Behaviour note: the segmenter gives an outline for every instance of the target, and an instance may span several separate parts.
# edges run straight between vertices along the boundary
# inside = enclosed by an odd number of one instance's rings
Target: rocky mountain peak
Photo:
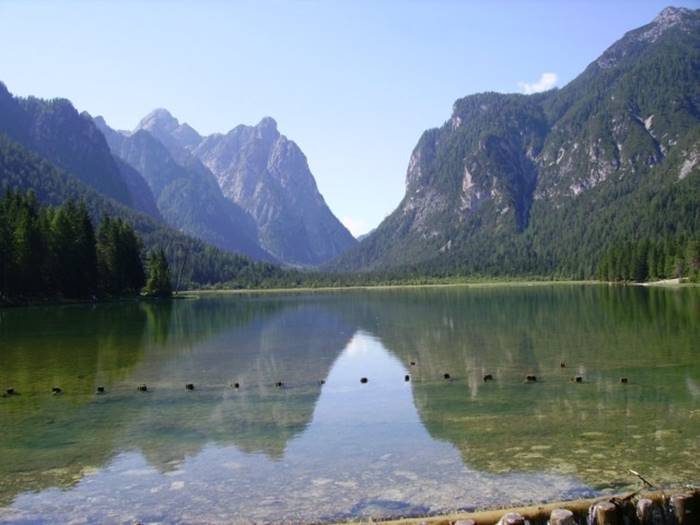
[[[258,123],[255,127],[257,134],[263,138],[269,138],[273,139],[277,138],[280,134],[277,128],[277,122],[272,117],[266,116]]]
[[[679,26],[687,31],[687,26],[693,19],[694,11],[686,8],[668,7],[660,12],[649,25],[644,28],[638,37],[639,41],[654,42],[669,29]]]
[[[262,246],[280,260],[293,265],[312,266],[328,261],[355,244],[355,239],[332,213],[319,192],[305,156],[298,146],[279,132],[276,121],[270,117],[266,117],[254,126],[239,125],[224,135],[218,134],[207,136],[191,152],[216,176],[225,196],[248,212],[255,220]]]
[[[692,14],[692,10],[685,8],[681,8],[670,6],[662,10],[653,21],[653,23],[663,25],[668,27],[669,26],[675,25],[683,20],[683,18]]]
[[[163,108],[158,108],[150,113],[140,121],[135,131],[143,130],[147,131],[160,141],[172,152],[178,149],[189,149],[194,147],[201,142],[202,138],[199,133],[186,123],[180,124],[179,120],[172,115],[169,111]]]
[[[98,127],[100,129],[107,127],[107,124],[103,116],[99,115],[95,117],[92,117],[94,122]],[[83,113],[88,117],[90,117],[90,115],[87,111]]]
[[[700,10],[692,10],[684,8],[667,7],[659,13],[653,21],[646,25],[628,32],[619,40],[607,49],[594,63],[601,69],[608,69],[627,66],[632,63],[651,46],[659,41],[670,30],[679,30],[685,33],[690,33],[700,28]]]
[[[143,118],[139,123],[135,131],[142,129],[150,130],[155,129],[159,129],[165,131],[172,132],[180,125],[178,120],[166,109],[162,108],[157,108]]]

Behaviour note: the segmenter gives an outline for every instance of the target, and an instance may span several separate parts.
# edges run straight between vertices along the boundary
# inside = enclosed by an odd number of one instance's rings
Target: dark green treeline
[[[652,280],[686,277],[693,281],[700,282],[700,241],[696,239],[689,239],[684,236],[661,240],[645,240],[637,242],[625,242],[615,245],[602,256],[598,270],[599,279],[607,281],[621,281],[642,282]]]
[[[147,282],[141,257],[142,244],[131,226],[122,220],[104,217],[96,233],[86,206],[70,201],[57,207],[41,206],[33,193],[7,191],[0,201],[0,297],[7,299],[43,297],[82,298],[138,294]]]

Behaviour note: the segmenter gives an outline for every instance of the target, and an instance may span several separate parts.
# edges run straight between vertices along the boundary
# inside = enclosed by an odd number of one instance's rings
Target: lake
[[[0,397],[0,523],[232,523],[309,522],[404,516],[591,496],[640,487],[632,468],[657,485],[700,483],[700,290],[558,284],[359,290],[326,293],[214,294],[170,302],[38,307],[0,310],[0,387],[18,392]]]

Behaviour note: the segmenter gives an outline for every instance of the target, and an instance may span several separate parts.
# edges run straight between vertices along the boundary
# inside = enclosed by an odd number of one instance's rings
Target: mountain
[[[527,274],[591,278],[602,255],[621,240],[669,239],[678,236],[698,236],[700,228],[700,10],[666,8],[647,26],[628,32],[564,88],[533,95],[482,93],[456,100],[451,118],[440,127],[424,132],[410,158],[406,178],[406,194],[396,210],[367,238],[327,267],[334,270],[398,270],[413,273],[510,275]]]
[[[255,262],[246,257],[223,252],[214,247],[175,230],[164,223],[119,202],[100,193],[76,177],[57,167],[43,158],[11,139],[5,133],[0,133],[0,191],[11,189],[34,192],[41,203],[51,205],[59,205],[69,200],[84,201],[95,224],[104,216],[123,219],[133,226],[143,242],[146,251],[162,248],[166,251],[173,270],[174,279],[184,286],[207,286],[227,282],[231,287],[258,286],[268,281],[270,286],[279,286],[279,282],[288,277],[281,269],[267,263]]]
[[[238,206],[224,197],[214,175],[196,159],[184,150],[178,151],[178,161],[173,155],[173,150],[167,147],[155,136],[143,129],[131,133],[119,132],[110,128],[101,116],[93,120],[106,139],[112,152],[127,165],[141,173],[156,199],[157,208],[168,224],[225,250],[246,255],[258,260],[275,261],[258,243],[255,223],[249,215]]]
[[[158,208],[151,190],[146,181],[141,174],[127,163],[119,158],[115,158],[120,173],[127,186],[130,195],[132,200],[132,207],[136,210],[144,212],[151,217],[159,220],[163,219]]]
[[[238,126],[226,134],[218,134],[202,137],[187,124],[181,124],[165,110],[156,110],[142,120],[137,129],[149,131],[171,150],[177,158],[184,151],[192,152],[216,177],[224,195],[251,215],[256,223],[258,237],[263,248],[288,265],[314,266],[330,260],[356,244],[355,239],[333,214],[326,204],[309,169],[306,157],[297,145],[278,132],[276,122],[267,116],[256,126]]]
[[[139,174],[126,169],[113,157],[105,140],[90,118],[78,113],[69,101],[64,99],[44,100],[32,97],[26,98],[14,97],[0,81],[0,132],[74,176],[101,193],[123,204],[159,218],[153,197]]]
[[[186,122],[181,124],[166,110],[161,108],[155,110],[141,120],[137,128],[145,130],[150,133],[165,145],[170,151],[186,150],[194,148],[202,141],[203,137],[190,126]]]

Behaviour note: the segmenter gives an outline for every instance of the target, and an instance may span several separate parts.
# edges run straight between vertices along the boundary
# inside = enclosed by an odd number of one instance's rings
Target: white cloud
[[[533,83],[522,82],[518,82],[518,85],[524,94],[530,94],[542,92],[550,89],[554,87],[558,79],[557,73],[547,72],[543,73],[538,81]]]
[[[341,221],[346,228],[356,237],[362,234],[368,232],[369,228],[366,221],[361,219],[356,219],[349,216],[342,216]]]

